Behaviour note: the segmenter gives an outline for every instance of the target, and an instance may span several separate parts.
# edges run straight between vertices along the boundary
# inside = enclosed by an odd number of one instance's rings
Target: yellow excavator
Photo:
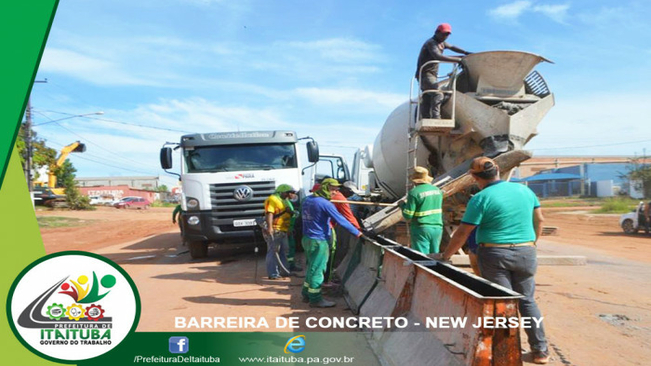
[[[34,184],[35,198],[45,205],[55,207],[61,207],[66,205],[65,196],[65,188],[57,188],[57,178],[55,173],[57,169],[63,165],[70,153],[80,153],[86,151],[86,145],[78,141],[77,141],[62,148],[58,157],[48,168],[48,180],[46,185],[42,182],[35,182]]]

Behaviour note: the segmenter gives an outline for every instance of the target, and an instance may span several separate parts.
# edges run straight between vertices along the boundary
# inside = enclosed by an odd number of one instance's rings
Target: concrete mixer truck
[[[523,149],[524,145],[537,134],[536,127],[554,103],[554,98],[542,76],[532,69],[540,62],[552,62],[532,53],[511,51],[492,51],[471,54],[463,58],[461,65],[455,65],[445,79],[439,81],[440,91],[447,97],[442,106],[442,119],[422,119],[418,110],[424,91],[398,107],[390,114],[376,138],[374,144],[355,155],[363,161],[353,163],[374,169],[368,183],[387,201],[397,201],[404,197],[410,186],[407,178],[415,166],[426,166],[435,178],[434,183],[443,190],[446,198],[444,202],[445,224],[449,228],[460,220],[470,195],[468,189],[474,182],[467,172],[472,159],[482,155],[494,158],[500,166],[503,179],[508,178],[513,168],[532,155]],[[401,213],[397,207],[388,207],[365,219],[365,227],[378,233],[400,221]],[[412,92],[416,83],[412,82]]]

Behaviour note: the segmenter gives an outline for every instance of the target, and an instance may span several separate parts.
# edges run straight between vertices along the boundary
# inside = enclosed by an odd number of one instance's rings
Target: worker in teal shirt
[[[443,230],[442,213],[442,202],[443,198],[442,191],[437,187],[431,184],[433,179],[425,167],[416,166],[410,180],[416,185],[408,193],[406,202],[402,207],[402,215],[410,224],[411,248],[425,254],[438,253]]]
[[[499,167],[491,158],[480,157],[473,160],[469,173],[477,183],[481,190],[469,200],[461,225],[457,229],[444,253],[438,257],[443,260],[448,260],[466,241],[473,229],[477,228],[476,240],[479,244],[478,253],[478,262],[482,277],[524,295],[518,302],[522,318],[531,317],[543,319],[534,297],[535,287],[534,276],[537,268],[536,241],[541,236],[543,216],[538,198],[528,187],[521,184],[501,181],[499,177]],[[543,324],[538,327],[525,328],[532,354],[533,363],[544,364],[550,360]]]

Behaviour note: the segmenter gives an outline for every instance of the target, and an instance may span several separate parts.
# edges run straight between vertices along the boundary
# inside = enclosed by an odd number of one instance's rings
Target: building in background
[[[116,186],[101,186],[79,187],[79,189],[82,194],[91,198],[95,197],[101,202],[110,203],[118,201],[126,197],[141,197],[146,199],[151,202],[161,200],[161,193],[153,191],[133,188],[126,185],[118,185]]]
[[[577,196],[581,195],[581,190],[582,180],[580,175],[554,172],[537,174],[523,179],[512,178],[511,181],[521,183],[527,185],[539,198]]]
[[[99,177],[75,178],[78,187],[114,186],[121,186],[125,185],[135,189],[158,191],[160,184],[160,178],[157,176],[120,176],[116,177]]]
[[[126,176],[124,177],[100,177],[76,178],[75,180],[82,194],[89,197],[96,197],[99,201],[108,203],[120,200],[125,197],[141,197],[153,202],[167,197],[165,193],[157,192],[161,186],[159,176]],[[161,198],[161,193],[165,196]]]
[[[632,160],[637,159],[639,164],[651,164],[651,157],[645,160],[629,156],[602,156],[598,157],[574,156],[542,156],[530,159],[514,170],[512,181],[519,182],[528,185],[540,198],[551,197],[578,196],[610,197],[622,194],[629,195],[634,198],[639,198],[639,193],[627,178],[627,174],[632,170]]]

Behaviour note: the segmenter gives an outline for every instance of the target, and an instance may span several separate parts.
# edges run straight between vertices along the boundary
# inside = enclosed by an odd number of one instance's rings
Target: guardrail
[[[518,317],[518,301],[522,296],[515,292],[442,262],[434,261],[423,254],[380,236],[373,240],[364,242],[358,239],[350,243],[348,253],[337,269],[344,286],[344,296],[352,311],[364,317],[402,317],[408,320],[407,327],[400,328],[367,329],[370,343],[378,356],[388,365],[418,364],[437,365],[488,365],[501,366],[522,365],[519,328],[494,329],[483,324],[475,328],[477,319]],[[436,319],[465,319],[466,323],[453,328],[432,325]]]

